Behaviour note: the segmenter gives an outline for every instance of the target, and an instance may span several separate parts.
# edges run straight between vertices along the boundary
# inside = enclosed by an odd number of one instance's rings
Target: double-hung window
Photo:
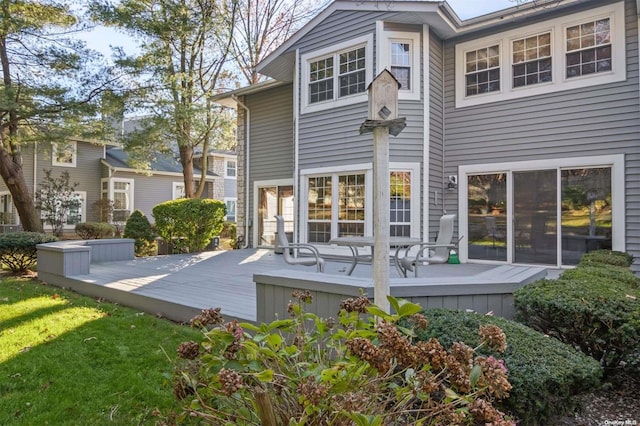
[[[500,65],[500,45],[496,44],[490,46],[465,52],[465,66],[466,96],[470,96],[492,92],[500,91],[500,76],[501,72]]]
[[[237,162],[234,160],[226,159],[225,162],[225,178],[236,179],[237,175]]]
[[[122,222],[127,220],[133,209],[134,203],[134,179],[114,178],[102,179],[102,198],[110,200],[113,202],[113,216],[112,220],[115,222]]]
[[[52,143],[52,166],[71,167],[76,167],[77,147],[77,143],[74,141],[69,141],[65,142],[57,143]]]
[[[367,101],[367,85],[372,79],[372,56],[371,51],[372,37],[368,36],[341,43],[336,46],[305,54],[301,56],[303,66],[302,83],[303,96],[302,113],[311,112],[344,105]]]
[[[421,96],[420,89],[421,89],[420,78],[421,65],[420,61],[421,57],[421,32],[409,32],[390,30],[384,28],[384,22],[380,21],[378,25],[377,33],[380,39],[378,50],[379,60],[377,64],[377,74],[385,69],[389,70],[394,76],[400,85],[398,93],[398,99],[405,100],[420,100]]]
[[[618,82],[626,80],[626,55],[625,2],[612,3],[503,32],[457,44],[455,48],[456,68],[456,108],[533,96]]]
[[[512,42],[512,67],[513,87],[515,88],[553,81],[552,79],[551,32],[545,32],[545,33],[515,40]]]
[[[611,36],[610,17],[571,26],[566,29],[566,77],[569,78],[612,70],[612,55]]]

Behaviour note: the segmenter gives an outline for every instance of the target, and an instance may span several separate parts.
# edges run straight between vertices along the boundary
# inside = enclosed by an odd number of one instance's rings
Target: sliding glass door
[[[612,248],[614,207],[612,185],[612,166],[596,167],[559,167],[550,169],[522,170],[513,169],[492,173],[466,173],[466,224],[468,240],[467,257],[471,260],[503,261],[515,263],[550,265],[575,265],[584,253],[597,249]]]
[[[294,226],[294,215],[293,186],[289,185],[283,186],[266,186],[258,188],[258,246],[274,246],[276,238],[276,224],[275,215],[283,215],[285,223],[285,232],[292,234]],[[288,235],[290,242],[293,235]]]

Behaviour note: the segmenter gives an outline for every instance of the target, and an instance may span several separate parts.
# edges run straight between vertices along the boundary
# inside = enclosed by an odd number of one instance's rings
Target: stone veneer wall
[[[250,235],[245,235],[245,229],[247,214],[247,210],[245,205],[247,188],[245,188],[246,184],[246,112],[244,108],[238,107],[237,110],[237,206],[236,204],[237,212],[236,220],[237,228],[237,238],[244,237],[245,244],[250,243]],[[240,101],[244,102],[244,97],[241,97]]]

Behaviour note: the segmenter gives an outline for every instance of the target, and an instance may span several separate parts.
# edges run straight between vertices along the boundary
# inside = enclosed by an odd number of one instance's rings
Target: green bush
[[[512,413],[516,418],[519,425],[547,425],[552,416],[568,412],[574,408],[571,403],[571,396],[597,386],[602,375],[602,369],[597,362],[569,346],[516,322],[497,317],[444,309],[427,309],[422,312],[428,320],[428,325],[425,331],[417,331],[418,339],[425,341],[435,336],[446,347],[460,341],[470,346],[478,345],[478,327],[492,323],[502,329],[508,342],[507,349],[502,355],[508,374],[508,378],[513,387],[509,398],[497,404],[498,408]],[[478,350],[479,354],[492,355],[490,348],[483,347]]]
[[[218,236],[222,230],[226,208],[225,203],[218,200],[193,198],[189,199],[181,198],[156,205],[153,210],[157,232],[164,240],[173,244],[174,251],[183,252],[196,252],[204,250],[214,236]]]
[[[134,245],[135,255],[140,257],[157,255],[157,243],[153,229],[147,217],[139,210],[135,210],[129,217],[126,223],[123,236],[125,238],[130,238],[135,240]]]
[[[626,269],[611,264],[621,265],[620,259],[629,259],[625,256],[589,253],[576,269],[566,271],[556,280],[542,280],[528,285],[514,293],[514,297],[518,320],[544,333],[552,336],[581,350],[597,360],[606,368],[618,367],[627,357],[640,351],[640,292],[637,279]],[[606,258],[606,263],[599,262]]]
[[[543,280],[528,285],[514,293],[518,320],[544,333],[555,337],[564,342],[579,348],[586,354],[596,359],[605,367],[610,368],[617,367],[626,356],[638,350],[640,342],[640,307],[637,300],[640,299],[640,291],[620,281],[588,275],[582,278],[577,277],[565,279],[561,276],[558,280]]]
[[[410,329],[397,327],[398,320],[408,319],[418,327],[427,326],[419,305],[388,298],[397,315],[389,315],[369,303],[366,297],[344,300],[337,320],[320,318],[303,310],[303,303],[310,303],[310,292],[294,291],[289,308],[290,318],[259,325],[234,321],[224,324],[219,309],[207,309],[191,321],[193,326],[202,327],[203,342],[183,342],[178,349],[179,358],[174,379],[174,394],[185,403],[184,413],[176,420],[197,419],[216,425],[406,425],[474,425],[478,424],[513,425],[503,414],[494,408],[493,401],[506,397],[510,388],[502,362],[493,357],[478,356],[472,347],[457,343],[448,352],[436,339],[414,343]],[[503,348],[506,344],[503,333],[496,326],[480,329],[485,344]]]
[[[24,273],[37,264],[37,250],[36,245],[44,243],[53,242],[59,240],[55,236],[42,233],[30,232],[18,232],[14,233],[0,234],[0,261],[14,273]]]
[[[589,265],[610,265],[629,268],[633,262],[633,256],[627,253],[617,251],[605,250],[598,250],[587,253],[582,256],[579,264],[584,266]]]
[[[75,231],[81,239],[96,239],[109,238],[114,236],[116,229],[114,225],[108,223],[102,222],[85,222],[76,224]]]

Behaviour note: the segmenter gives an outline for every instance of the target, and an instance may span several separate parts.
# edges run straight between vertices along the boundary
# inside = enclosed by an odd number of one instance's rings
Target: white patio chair
[[[286,236],[284,225],[284,217],[277,215],[275,217],[277,224],[277,245],[283,249],[283,258],[287,264],[296,265],[311,266],[316,265],[317,271],[322,273],[324,270],[324,259],[320,257],[318,250],[312,244],[294,243],[290,243]],[[295,257],[291,251],[291,249],[309,251],[313,256]]]
[[[451,249],[457,246],[453,241],[454,224],[455,214],[448,214],[441,217],[437,238],[435,242],[426,242],[407,247],[398,248],[396,251],[394,262],[398,271],[402,276],[407,277],[407,271],[414,272],[416,277],[418,277],[418,266],[425,263],[430,264],[438,264],[447,263]],[[415,254],[409,252],[414,247],[419,248]],[[401,250],[405,251],[403,255],[400,254]]]

